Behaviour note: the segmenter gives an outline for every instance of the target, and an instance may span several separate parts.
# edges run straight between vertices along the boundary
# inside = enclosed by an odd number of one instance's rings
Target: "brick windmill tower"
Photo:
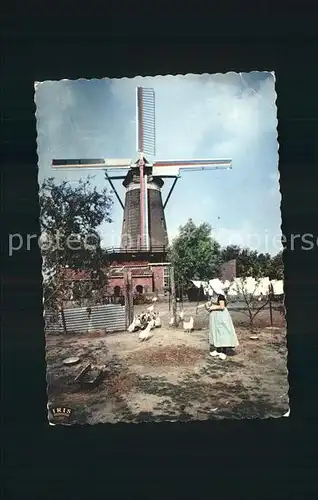
[[[105,176],[123,209],[123,218],[120,247],[108,249],[108,255],[111,262],[111,268],[109,274],[109,292],[118,295],[122,291],[125,267],[130,269],[132,276],[132,288],[138,292],[152,292],[163,293],[165,288],[169,286],[169,265],[166,261],[167,257],[168,236],[165,215],[165,209],[182,171],[193,171],[217,169],[228,169],[232,167],[232,161],[227,159],[167,160],[163,161],[147,160],[150,156],[154,157],[156,152],[155,143],[155,90],[150,88],[136,87],[136,112],[137,148],[138,158],[135,162],[131,159],[80,159],[74,160],[56,159],[52,160],[52,168],[61,170],[86,169],[101,169],[105,171]],[[163,201],[161,190],[164,184],[164,179],[174,179],[165,201]],[[113,181],[121,179],[126,191],[124,203],[121,199]],[[107,173],[112,171],[115,175],[110,176]],[[122,175],[123,170],[127,170],[126,174]],[[115,171],[122,173],[116,176]]]

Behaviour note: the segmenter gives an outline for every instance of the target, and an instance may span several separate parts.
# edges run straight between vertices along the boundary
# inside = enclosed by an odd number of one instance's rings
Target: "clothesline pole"
[[[175,283],[174,272],[174,267],[172,266],[171,265],[170,272],[171,293],[172,307],[172,314],[174,325],[176,325],[177,319],[177,314],[176,295]]]

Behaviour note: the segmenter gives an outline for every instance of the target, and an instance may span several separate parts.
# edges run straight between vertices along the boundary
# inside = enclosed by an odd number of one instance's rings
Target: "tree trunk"
[[[251,310],[249,310],[250,327],[250,332],[251,330],[252,335],[254,335],[254,318]]]

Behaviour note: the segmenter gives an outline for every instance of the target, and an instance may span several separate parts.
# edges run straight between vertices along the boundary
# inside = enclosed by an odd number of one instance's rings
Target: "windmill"
[[[51,168],[60,170],[87,169],[102,169],[124,211],[122,228],[120,253],[124,251],[133,252],[164,252],[168,244],[168,236],[164,211],[182,171],[193,171],[232,168],[232,161],[228,159],[167,160],[161,161],[148,161],[145,155],[154,157],[156,152],[155,143],[155,93],[153,88],[136,87],[136,129],[138,158],[135,162],[131,159],[79,159],[75,160],[53,159]],[[123,203],[114,185],[112,180],[123,180],[123,185],[126,189],[125,202]],[[163,179],[175,179],[164,202],[162,198],[161,189],[164,183]],[[127,170],[127,174],[109,176],[108,171],[116,172]]]

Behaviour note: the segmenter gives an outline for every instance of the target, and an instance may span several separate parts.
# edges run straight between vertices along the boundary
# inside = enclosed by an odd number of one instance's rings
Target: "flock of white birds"
[[[139,340],[142,342],[147,340],[151,338],[154,334],[155,328],[161,327],[161,320],[159,311],[155,311],[155,305],[153,304],[140,314],[136,315],[131,323],[128,328],[128,332],[132,333],[139,331]],[[169,322],[170,327],[176,326],[178,327],[181,321],[185,332],[189,333],[193,330],[194,326],[194,318],[191,316],[186,322],[184,319],[184,311],[182,310],[178,312],[177,311],[176,322],[172,316]],[[154,303],[158,300],[156,297],[152,299]]]

